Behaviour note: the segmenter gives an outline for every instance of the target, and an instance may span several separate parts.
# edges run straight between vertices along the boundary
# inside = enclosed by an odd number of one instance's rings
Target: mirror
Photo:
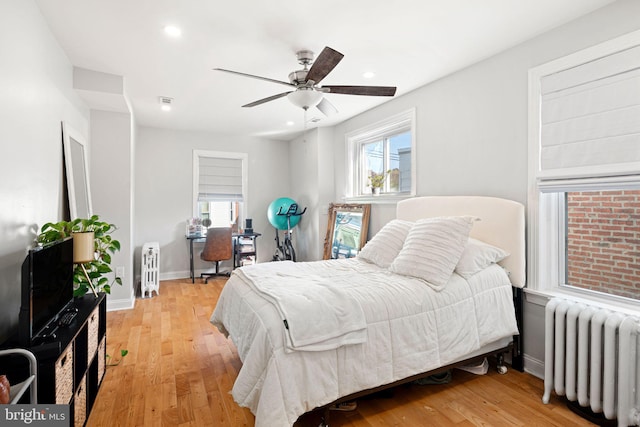
[[[89,218],[92,214],[91,198],[88,173],[88,163],[86,149],[86,144],[81,134],[63,122],[62,127],[65,170],[68,190],[70,214],[72,220],[76,218]]]
[[[324,259],[350,258],[356,256],[360,249],[366,244],[370,212],[370,204],[330,204],[329,209],[327,232],[324,245]]]

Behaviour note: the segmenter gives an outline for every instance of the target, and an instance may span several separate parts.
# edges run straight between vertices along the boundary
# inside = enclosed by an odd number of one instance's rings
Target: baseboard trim
[[[128,299],[121,299],[113,300],[110,298],[107,299],[107,311],[113,311],[133,309],[135,305],[135,298],[133,295]]]
[[[159,278],[161,280],[169,280],[188,279],[190,276],[190,272],[187,270],[183,271],[179,271],[160,273]],[[198,269],[194,271],[195,278],[200,278],[200,273],[211,273],[215,272],[215,269]],[[225,268],[221,268],[220,271],[223,272],[227,272],[230,270]],[[139,286],[139,278],[138,280],[138,288]]]
[[[544,362],[538,359],[532,357],[525,354],[524,357],[524,371],[528,373],[541,379],[544,379]]]
[[[186,271],[176,271],[170,272],[160,273],[159,278],[161,281],[164,280],[172,280],[189,278],[190,274],[189,270],[184,270]],[[196,270],[196,277],[198,277],[200,273],[200,272]]]

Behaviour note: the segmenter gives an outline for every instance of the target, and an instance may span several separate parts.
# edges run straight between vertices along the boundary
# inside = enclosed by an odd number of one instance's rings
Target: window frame
[[[560,296],[567,297],[613,309],[636,313],[640,306],[640,301],[564,285],[566,268],[566,244],[564,237],[566,233],[564,192],[574,191],[605,190],[636,188],[640,185],[640,169],[633,165],[620,165],[615,175],[601,173],[601,168],[597,167],[588,168],[587,177],[577,178],[568,174],[564,176],[556,174],[556,179],[546,180],[545,172],[540,172],[541,104],[541,78],[604,57],[640,44],[640,31],[636,31],[539,66],[529,70],[528,121],[528,203],[527,213],[528,233],[528,263],[526,296],[528,301],[544,306],[550,297]],[[580,175],[585,175],[584,168],[578,171]]]
[[[229,152],[206,150],[193,150],[193,154],[192,167],[193,171],[192,184],[192,217],[197,218],[199,214],[198,205],[199,169],[199,159],[203,157],[232,159],[241,160],[242,168],[242,198],[240,212],[238,218],[239,226],[244,223],[248,209],[248,154],[239,152]]]
[[[345,201],[391,202],[410,197],[416,196],[416,112],[413,108],[367,126],[345,134],[345,146],[346,150],[345,161],[345,196]],[[359,185],[362,181],[364,172],[364,157],[361,152],[364,144],[387,139],[391,136],[403,133],[408,131],[411,133],[411,189],[407,192],[383,192],[377,196],[370,194],[362,194],[359,189]]]

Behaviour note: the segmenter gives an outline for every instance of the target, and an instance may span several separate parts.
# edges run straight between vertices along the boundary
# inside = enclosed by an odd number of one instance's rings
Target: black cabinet
[[[38,403],[69,404],[74,426],[84,426],[97,395],[106,367],[106,294],[100,293],[97,298],[91,293],[73,301],[79,313],[68,327],[60,327],[56,332],[54,338],[50,338],[47,342],[30,348],[38,361]]]

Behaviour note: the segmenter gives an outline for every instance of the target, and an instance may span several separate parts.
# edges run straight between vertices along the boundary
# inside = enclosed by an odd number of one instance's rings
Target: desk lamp
[[[77,233],[73,233],[73,262],[80,265],[96,298],[98,295],[92,281],[89,276],[84,264],[94,261],[95,259],[94,232],[81,232]]]

